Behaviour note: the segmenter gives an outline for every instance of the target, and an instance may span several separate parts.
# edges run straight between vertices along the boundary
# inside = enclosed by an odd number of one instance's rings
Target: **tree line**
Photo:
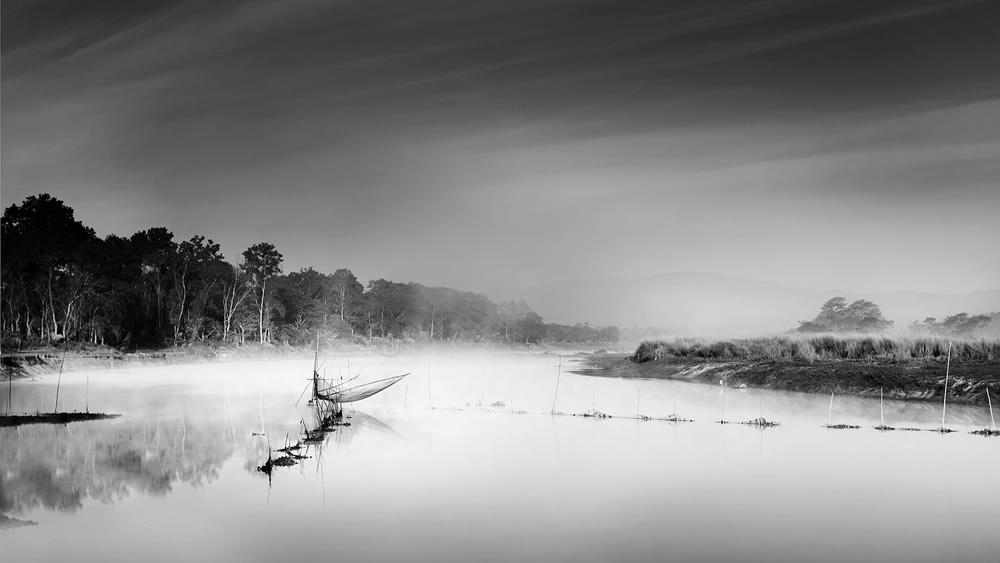
[[[311,343],[317,335],[445,341],[483,341],[517,343],[563,342],[617,342],[618,328],[547,323],[524,302],[492,303],[485,295],[448,288],[378,279],[363,285],[347,267],[326,274],[309,268],[287,274],[282,271],[283,256],[273,244],[262,242],[245,249],[236,265],[225,260],[217,243],[199,234],[179,243],[165,227],[142,230],[126,238],[114,234],[101,238],[75,218],[72,208],[46,193],[5,209],[2,219],[0,328],[6,345],[67,340],[129,348],[177,345],[198,341],[240,344],[253,341],[298,345]]]
[[[844,297],[834,297],[825,302],[821,307],[819,314],[812,320],[799,322],[800,326],[795,331],[806,333],[878,333],[891,329],[895,323],[884,318],[879,306],[868,300],[858,300],[849,303]],[[920,322],[914,321],[909,326],[909,331],[919,336],[937,336],[972,337],[980,335],[990,324],[993,318],[989,315],[970,315],[964,312],[946,317],[942,322],[931,316]]]

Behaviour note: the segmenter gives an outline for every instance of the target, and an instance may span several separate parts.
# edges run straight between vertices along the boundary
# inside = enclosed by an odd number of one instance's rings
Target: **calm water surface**
[[[63,375],[59,409],[121,412],[122,418],[106,421],[0,430],[0,513],[38,525],[0,531],[3,561],[254,561],[303,560],[394,561],[1000,561],[998,525],[1000,441],[967,434],[990,425],[988,409],[949,405],[946,425],[962,432],[942,436],[931,432],[877,432],[880,415],[878,400],[835,397],[832,422],[862,425],[858,430],[826,430],[830,397],[714,387],[680,382],[601,379],[565,373],[569,360],[547,355],[330,359],[323,366],[328,377],[359,375],[359,382],[412,371],[404,381],[348,411],[351,426],[336,429],[297,466],[275,468],[270,480],[256,468],[267,460],[268,449],[296,439],[313,414],[300,398],[312,361],[160,367]],[[885,423],[899,427],[940,427],[941,406],[886,401]],[[14,411],[52,410],[56,377],[14,385]],[[680,414],[692,423],[550,416],[557,376],[560,380],[555,409],[569,414],[595,410],[619,416]],[[726,420],[749,420],[762,415],[782,426],[768,429],[716,424],[724,412]]]

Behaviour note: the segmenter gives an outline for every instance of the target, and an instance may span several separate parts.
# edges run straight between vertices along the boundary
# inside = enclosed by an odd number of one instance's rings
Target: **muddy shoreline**
[[[633,363],[626,354],[581,356],[581,368],[572,372],[580,375],[632,379],[667,379],[740,388],[758,388],[827,394],[833,392],[864,397],[878,397],[881,388],[887,399],[940,402],[943,398],[946,366],[944,362],[877,363],[855,360],[804,362],[717,361],[670,357],[641,363]],[[988,404],[986,393],[987,388],[996,403],[1000,395],[1000,362],[952,362],[948,384],[948,402],[984,406]]]

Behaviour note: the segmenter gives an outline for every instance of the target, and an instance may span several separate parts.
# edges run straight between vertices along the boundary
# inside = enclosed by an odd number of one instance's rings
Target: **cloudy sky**
[[[44,191],[60,198],[103,237],[164,225],[180,240],[199,234],[215,239],[232,260],[254,242],[273,242],[285,256],[285,270],[351,268],[363,282],[377,277],[470,289],[565,279],[647,276],[671,271],[703,271],[745,276],[808,288],[854,291],[923,290],[957,292],[1000,287],[1000,59],[1000,3],[867,0],[677,1],[268,1],[3,1],[2,10],[2,197],[4,207]]]

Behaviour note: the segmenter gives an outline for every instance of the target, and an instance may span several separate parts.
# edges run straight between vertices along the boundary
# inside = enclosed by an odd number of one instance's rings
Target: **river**
[[[375,397],[347,406],[348,426],[336,427],[322,443],[301,451],[308,457],[292,467],[275,467],[269,477],[257,469],[274,449],[296,440],[313,415],[303,395],[312,361],[230,363],[136,368],[63,374],[59,410],[118,412],[121,418],[62,426],[36,425],[0,429],[0,514],[31,525],[0,531],[3,561],[279,561],[283,560],[408,561],[992,561],[1000,559],[998,527],[1000,440],[968,433],[991,425],[989,409],[948,405],[945,425],[958,432],[876,431],[881,420],[893,427],[931,429],[941,426],[941,405],[835,397],[830,415],[830,397],[664,381],[606,379],[568,373],[577,363],[568,355],[455,355],[327,359],[321,369],[327,377],[369,381],[410,371],[409,377]],[[13,412],[52,410],[57,376],[13,384]],[[692,422],[550,415],[552,409],[564,413],[595,411],[621,417],[678,415]],[[715,421],[747,421],[762,416],[781,425],[764,429]],[[829,421],[862,427],[843,431],[822,428]]]

